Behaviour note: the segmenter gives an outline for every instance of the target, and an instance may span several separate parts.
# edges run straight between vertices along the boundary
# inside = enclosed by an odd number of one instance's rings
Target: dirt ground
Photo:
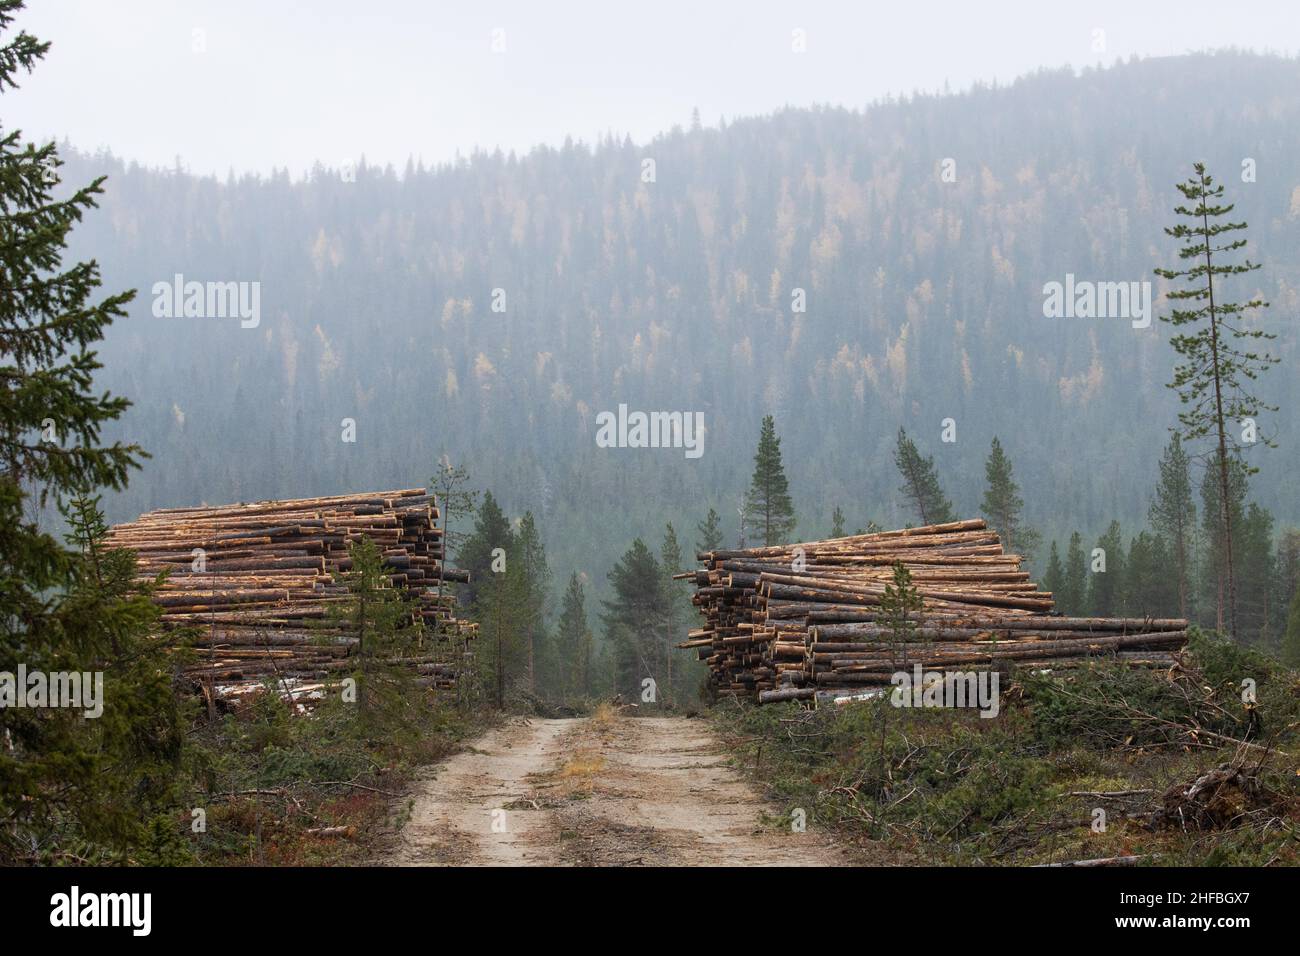
[[[470,748],[432,769],[416,788],[411,816],[387,862],[393,865],[613,866],[700,865],[747,866],[781,865],[846,866],[850,860],[820,833],[793,831],[788,818],[773,826],[774,812],[726,762],[726,755],[704,721],[684,718],[639,718],[601,713],[589,719],[515,719],[487,733]]]

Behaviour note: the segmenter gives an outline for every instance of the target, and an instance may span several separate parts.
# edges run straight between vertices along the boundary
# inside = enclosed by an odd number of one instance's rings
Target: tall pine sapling
[[[1261,298],[1242,302],[1226,301],[1215,280],[1259,270],[1259,263],[1230,261],[1231,255],[1247,246],[1245,238],[1219,240],[1223,236],[1246,229],[1247,222],[1221,221],[1235,206],[1223,203],[1224,187],[1216,184],[1203,163],[1195,163],[1193,176],[1176,186],[1188,204],[1175,206],[1175,213],[1188,219],[1165,229],[1166,234],[1184,243],[1178,256],[1188,267],[1179,270],[1155,269],[1157,275],[1169,280],[1185,280],[1188,287],[1168,290],[1167,299],[1185,305],[1160,318],[1180,330],[1170,340],[1180,359],[1169,387],[1177,392],[1184,408],[1179,414],[1180,436],[1189,442],[1208,437],[1214,441],[1213,466],[1217,473],[1227,587],[1226,603],[1229,635],[1237,637],[1236,590],[1230,489],[1230,457],[1238,457],[1242,446],[1232,425],[1250,426],[1266,446],[1274,443],[1258,431],[1255,422],[1261,412],[1278,410],[1262,402],[1250,385],[1277,360],[1265,352],[1255,351],[1256,343],[1273,339],[1275,335],[1244,326],[1245,313],[1268,306]]]

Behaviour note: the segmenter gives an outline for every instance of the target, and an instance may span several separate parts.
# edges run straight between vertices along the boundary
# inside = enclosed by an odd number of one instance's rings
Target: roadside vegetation
[[[1295,865],[1300,847],[1300,792],[1296,755],[1300,750],[1300,674],[1264,655],[1196,630],[1181,664],[1167,672],[1106,663],[1054,673],[1015,672],[1002,686],[1002,712],[990,720],[973,711],[895,708],[887,698],[810,710],[795,703],[759,707],[728,701],[714,708],[711,715],[738,765],[786,809],[770,823],[789,828],[795,810],[876,861],[901,864],[1018,865],[1104,860],[1137,865]]]

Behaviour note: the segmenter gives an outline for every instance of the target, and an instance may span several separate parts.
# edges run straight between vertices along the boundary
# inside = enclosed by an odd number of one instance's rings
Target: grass
[[[1300,748],[1300,677],[1263,655],[1196,633],[1182,667],[1170,673],[1104,663],[1053,674],[1016,673],[1004,689],[1001,714],[992,720],[964,711],[894,708],[884,699],[812,711],[795,703],[760,707],[732,702],[715,707],[712,717],[742,767],[784,807],[783,821],[794,808],[804,808],[809,820],[888,863],[976,865],[1028,864],[1135,855],[1152,864],[1215,865],[1295,864],[1300,861],[1300,796],[1295,769]],[[1167,793],[1224,764],[1242,767],[1243,790],[1225,784],[1215,791],[1227,808],[1212,827],[1191,819],[1191,810]],[[1240,697],[1245,679],[1254,682],[1258,700],[1248,707]],[[1163,815],[1167,798],[1182,814]]]
[[[209,865],[341,865],[361,863],[382,852],[411,809],[403,794],[417,769],[456,752],[480,725],[426,692],[401,697],[396,703],[399,713],[360,715],[355,705],[327,699],[309,716],[295,715],[273,694],[262,694],[250,707],[212,723],[196,723],[190,749],[191,809],[182,812],[177,828],[187,836],[169,862]]]

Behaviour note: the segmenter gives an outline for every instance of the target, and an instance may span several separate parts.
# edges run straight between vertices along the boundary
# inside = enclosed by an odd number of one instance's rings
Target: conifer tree
[[[1074,531],[1071,536],[1067,550],[1063,582],[1056,608],[1066,614],[1077,615],[1084,613],[1087,599],[1088,579],[1088,563],[1082,547],[1081,533]]]
[[[1182,445],[1181,439],[1176,433],[1165,448],[1159,464],[1159,478],[1149,514],[1153,528],[1168,544],[1172,558],[1178,596],[1178,616],[1185,619],[1189,617],[1195,536],[1196,512],[1189,468],[1189,459]]]
[[[1124,605],[1128,612],[1135,616],[1167,617],[1176,616],[1179,605],[1179,595],[1176,581],[1169,573],[1172,563],[1171,552],[1163,536],[1143,530],[1131,540],[1126,560],[1126,580],[1124,584]]]
[[[1226,530],[1232,528],[1232,537],[1239,538],[1245,510],[1249,481],[1246,468],[1237,458],[1229,460],[1229,502],[1225,507],[1221,501],[1221,486],[1217,467],[1206,467],[1200,483],[1203,555],[1200,562],[1205,610],[1213,609],[1213,618],[1202,612],[1202,618],[1216,630],[1227,634],[1230,621],[1227,566],[1227,559],[1230,546]],[[1225,513],[1229,516],[1227,521],[1222,520]]]
[[[845,517],[840,507],[836,505],[833,511],[832,518],[832,526],[830,534],[830,538],[837,538],[845,536]]]
[[[668,522],[660,551],[660,565],[663,581],[664,609],[664,646],[665,672],[667,677],[666,700],[672,703],[676,701],[673,678],[674,644],[682,639],[686,617],[690,610],[689,597],[689,585],[684,581],[674,580],[673,575],[683,570],[683,559],[681,549],[673,525]]]
[[[1048,562],[1043,579],[1043,588],[1054,595],[1055,600],[1060,603],[1062,599],[1062,592],[1065,586],[1065,574],[1056,542],[1053,540],[1050,546]]]
[[[714,508],[710,507],[704,520],[696,525],[698,536],[696,542],[696,548],[698,552],[703,552],[719,550],[723,547],[723,538],[720,526],[720,517]]]
[[[519,531],[515,538],[516,558],[520,564],[521,582],[523,639],[527,657],[526,681],[529,693],[534,695],[537,690],[537,676],[539,669],[548,669],[549,659],[546,625],[546,608],[550,586],[550,572],[545,549],[532,512],[528,510],[520,521]]]
[[[588,621],[585,604],[585,590],[578,575],[575,571],[571,576],[562,600],[560,617],[557,626],[557,636],[560,649],[559,692],[561,698],[590,695],[592,691],[592,649],[593,639]]]
[[[1257,350],[1260,342],[1276,338],[1271,333],[1245,327],[1245,313],[1268,306],[1262,299],[1236,303],[1226,298],[1220,280],[1258,270],[1260,263],[1231,261],[1231,255],[1248,245],[1244,238],[1225,240],[1220,237],[1248,228],[1246,222],[1219,221],[1234,210],[1234,204],[1223,204],[1224,187],[1216,184],[1203,163],[1195,163],[1193,177],[1175,186],[1190,205],[1177,205],[1174,211],[1189,220],[1164,229],[1167,235],[1184,242],[1178,254],[1188,267],[1180,270],[1156,269],[1156,274],[1168,280],[1186,280],[1188,286],[1167,291],[1169,300],[1187,305],[1161,317],[1177,330],[1170,342],[1181,361],[1170,384],[1185,407],[1179,414],[1181,438],[1192,442],[1209,436],[1214,443],[1214,467],[1219,487],[1218,512],[1226,585],[1227,626],[1230,637],[1237,635],[1236,584],[1230,484],[1232,463],[1240,447],[1234,428],[1238,422],[1257,419],[1261,412],[1278,410],[1262,402],[1251,386],[1277,359]]]
[[[1273,540],[1274,516],[1265,508],[1252,500],[1246,507],[1239,526],[1237,557],[1239,574],[1238,603],[1238,639],[1244,643],[1263,644],[1269,637],[1274,627],[1274,619],[1287,613],[1287,607],[1275,608],[1273,604],[1277,571]]]
[[[900,489],[919,519],[922,526],[949,522],[955,520],[951,503],[944,495],[934,467],[933,457],[926,458],[921,456],[915,445],[900,427],[895,454],[895,461],[904,482]]]
[[[510,523],[491,492],[487,490],[478,509],[474,530],[464,542],[459,553],[459,564],[461,568],[470,572],[470,582],[466,587],[466,604],[472,607],[477,603],[481,590],[493,573],[494,553],[499,547],[507,556],[514,550],[515,538]]]
[[[1019,486],[1013,478],[1011,462],[1006,456],[996,435],[992,440],[991,449],[985,466],[987,486],[981,506],[982,512],[994,529],[1001,535],[1003,544],[1008,551],[1020,554],[1030,561],[1040,540],[1036,531],[1022,524],[1022,512],[1024,503],[1019,493]]]
[[[1113,520],[1096,545],[1104,551],[1105,559],[1104,571],[1091,569],[1088,604],[1090,613],[1096,616],[1121,616],[1124,609],[1123,602],[1126,583],[1126,559],[1120,523]]]
[[[349,591],[349,600],[342,605],[336,616],[358,642],[354,653],[357,713],[366,732],[373,735],[403,722],[411,685],[409,670],[389,664],[390,660],[413,650],[417,637],[413,614],[389,579],[379,547],[367,536],[349,547],[350,568],[338,575]]]
[[[643,680],[651,677],[658,685],[664,675],[660,650],[664,611],[662,573],[658,560],[639,537],[608,574],[613,593],[611,599],[602,601],[603,618],[610,644],[615,648],[614,677],[616,690],[639,699]]]
[[[104,673],[104,714],[94,719],[70,708],[0,709],[0,862],[51,852],[50,832],[68,827],[123,852],[142,836],[122,814],[153,809],[159,781],[145,753],[168,763],[180,750],[176,703],[171,694],[171,670],[160,663],[159,642],[147,642],[152,619],[146,590],[137,586],[130,556],[102,549],[103,524],[94,492],[101,488],[122,489],[144,454],[135,444],[103,444],[100,429],[121,417],[130,403],[93,387],[100,365],[93,348],[135,294],[129,291],[97,299],[101,274],[95,261],[65,265],[63,258],[71,228],[97,204],[103,177],[56,200],[62,163],[52,142],[39,147],[24,142],[18,129],[0,135],[0,435],[0,671]],[[24,32],[11,33],[20,1],[0,0],[0,95],[16,88],[23,71],[30,73],[50,47]],[[52,502],[63,508],[75,532],[71,547],[59,542],[26,513]]]
[[[781,457],[780,438],[776,435],[773,415],[767,415],[763,419],[758,447],[754,459],[755,467],[745,504],[745,514],[760,533],[764,547],[786,543],[796,524],[796,518]]]

